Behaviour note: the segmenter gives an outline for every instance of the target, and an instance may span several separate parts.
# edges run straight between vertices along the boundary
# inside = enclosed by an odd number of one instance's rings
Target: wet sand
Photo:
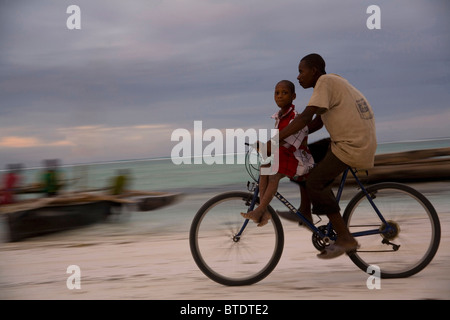
[[[265,279],[254,285],[242,287],[226,287],[209,280],[197,267],[192,258],[189,248],[187,227],[177,232],[171,231],[148,234],[142,232],[132,237],[126,234],[109,235],[102,241],[97,241],[96,234],[101,231],[102,225],[93,226],[80,232],[75,230],[58,236],[58,242],[51,236],[21,242],[0,244],[0,299],[103,299],[202,300],[212,299],[227,300],[255,299],[261,300],[334,299],[359,299],[363,300],[392,299],[450,299],[450,207],[448,201],[450,195],[449,182],[418,185],[418,189],[424,192],[433,203],[440,216],[442,232],[440,248],[431,264],[418,274],[406,279],[381,279],[381,289],[368,289],[366,283],[369,275],[358,269],[346,255],[326,262],[316,257],[317,251],[311,244],[310,233],[294,224],[283,220],[285,235],[285,248],[281,260],[273,272]],[[66,283],[70,274],[66,273],[68,265],[78,265],[81,270],[81,289],[68,290]]]

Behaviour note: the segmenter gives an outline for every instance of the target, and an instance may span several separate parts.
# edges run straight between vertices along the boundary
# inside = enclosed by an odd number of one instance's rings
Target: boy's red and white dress
[[[284,174],[293,180],[302,181],[314,166],[314,160],[310,151],[307,145],[307,140],[309,131],[307,126],[306,126],[296,134],[292,135],[280,142],[278,150],[274,152],[274,159],[271,167],[277,170],[278,173]],[[289,125],[289,123],[298,115],[293,104],[291,106],[287,112],[281,115],[278,112],[271,116],[275,121],[275,128],[280,131]]]

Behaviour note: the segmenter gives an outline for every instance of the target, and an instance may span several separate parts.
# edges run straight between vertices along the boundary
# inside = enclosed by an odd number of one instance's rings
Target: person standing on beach
[[[278,188],[279,182],[282,178],[287,176],[299,182],[304,180],[308,173],[314,167],[314,160],[307,146],[307,138],[309,131],[316,131],[322,127],[322,122],[319,115],[315,120],[311,122],[309,128],[307,125],[299,131],[286,138],[284,143],[278,149],[278,157],[275,157],[277,172],[273,172],[269,175],[260,174],[259,186],[261,203],[255,210],[245,213],[240,214],[245,218],[250,219],[260,226],[267,224],[271,217],[267,207],[273,198]],[[280,110],[271,117],[275,120],[275,128],[281,130],[285,127],[298,115],[292,102],[296,97],[295,86],[291,81],[283,80],[276,85],[274,95],[274,99]],[[304,191],[304,184],[300,184],[301,195],[301,207],[307,215],[308,210],[311,217],[310,209],[311,205],[307,195]],[[275,167],[268,164],[260,167]]]
[[[8,172],[4,175],[3,180],[3,189],[0,188],[0,204],[11,204],[16,202],[16,198],[15,191],[19,187],[21,178],[20,173],[22,166],[19,164],[12,164],[8,166]]]
[[[358,244],[349,231],[340,213],[340,208],[331,187],[333,180],[350,166],[360,169],[366,169],[374,166],[374,158],[377,145],[374,114],[369,103],[362,93],[350,84],[347,80],[336,74],[326,74],[325,67],[325,62],[320,55],[313,53],[302,58],[298,67],[299,74],[297,78],[300,84],[304,89],[313,88],[313,92],[308,104],[302,113],[293,120],[287,127],[280,131],[279,136],[280,143],[286,138],[302,129],[310,123],[315,115],[321,115],[323,123],[330,135],[330,145],[324,158],[311,171],[306,182],[306,190],[313,206],[313,213],[319,215],[327,215],[337,234],[337,238],[335,242],[324,249],[318,256],[319,258],[328,259],[357,250]],[[266,143],[269,150],[271,143]]]
[[[58,195],[59,192],[62,186],[60,174],[58,169],[59,163],[59,159],[53,159],[51,160],[45,160],[44,162],[46,169],[42,175],[42,182],[43,190],[44,194],[48,197],[52,197]]]

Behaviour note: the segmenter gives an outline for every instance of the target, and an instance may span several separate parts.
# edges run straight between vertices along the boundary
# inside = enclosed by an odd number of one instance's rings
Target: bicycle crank
[[[319,233],[320,232],[314,232],[312,235],[312,242],[315,248],[321,252],[322,251],[328,246],[333,243],[336,236],[336,234],[334,230],[329,230],[328,226],[327,225],[323,225],[318,227],[319,231],[326,236],[322,237]]]

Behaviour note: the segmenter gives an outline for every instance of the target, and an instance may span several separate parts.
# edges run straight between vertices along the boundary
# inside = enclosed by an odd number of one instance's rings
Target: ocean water
[[[430,139],[407,141],[394,142],[386,143],[382,143],[378,144],[377,150],[377,154],[389,153],[406,151],[421,150],[439,148],[446,148],[450,147],[450,138],[443,138],[439,139]]]

